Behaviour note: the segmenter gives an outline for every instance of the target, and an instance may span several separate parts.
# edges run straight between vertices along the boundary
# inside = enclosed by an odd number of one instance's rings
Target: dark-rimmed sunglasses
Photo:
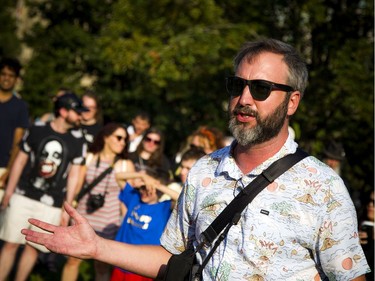
[[[155,140],[149,137],[145,137],[145,141],[148,142],[150,142],[151,144],[151,142],[155,144],[155,145],[159,145],[161,143],[160,140]]]
[[[247,85],[254,100],[260,101],[264,101],[268,98],[272,91],[277,90],[287,92],[293,92],[294,90],[293,88],[287,85],[279,84],[265,80],[248,80],[235,76],[231,76],[226,78],[226,87],[229,94],[236,97],[242,95],[244,89]]]
[[[114,135],[116,138],[118,142],[119,140],[119,142],[123,140],[124,140],[124,143],[126,141],[126,137],[125,137],[118,135]]]

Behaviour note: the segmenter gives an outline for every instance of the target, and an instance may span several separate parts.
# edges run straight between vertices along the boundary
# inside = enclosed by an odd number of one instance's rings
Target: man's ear
[[[299,91],[296,91],[292,92],[289,99],[287,115],[289,116],[294,114],[298,108],[301,97],[301,93]]]
[[[68,111],[70,111],[65,108],[60,108],[59,111],[60,116],[62,116],[64,118],[68,115]]]

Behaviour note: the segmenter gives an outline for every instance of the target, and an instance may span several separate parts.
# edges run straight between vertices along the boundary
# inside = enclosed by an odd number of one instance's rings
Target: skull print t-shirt
[[[51,206],[60,207],[65,197],[67,178],[69,171],[70,165],[74,164],[81,165],[84,163],[85,142],[81,132],[78,130],[72,130],[63,134],[56,132],[51,128],[50,123],[34,125],[26,134],[21,145],[21,150],[29,154],[29,158],[21,176],[17,189],[17,193]]]

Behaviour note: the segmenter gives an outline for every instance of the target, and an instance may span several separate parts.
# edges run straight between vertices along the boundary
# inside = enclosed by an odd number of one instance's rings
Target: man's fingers
[[[87,220],[81,215],[77,212],[75,208],[74,208],[66,202],[64,204],[64,208],[65,210],[69,215],[75,222],[75,224],[79,224],[87,222]]]
[[[40,220],[31,218],[31,219],[27,220],[29,221],[29,223],[42,229],[49,232],[54,232],[56,228],[56,226],[45,222],[41,221]]]
[[[33,242],[39,244],[44,244],[44,242],[48,239],[51,234],[46,233],[42,233],[38,232],[28,229],[23,229],[22,228],[21,233],[25,235],[25,239],[28,241]]]

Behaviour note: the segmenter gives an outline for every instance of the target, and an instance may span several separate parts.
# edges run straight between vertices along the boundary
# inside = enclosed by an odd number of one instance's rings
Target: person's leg
[[[33,247],[27,244],[26,244],[20,259],[17,269],[16,278],[15,276],[15,281],[26,281],[28,278],[37,260],[38,256],[38,250],[37,250]]]
[[[73,281],[78,279],[79,271],[79,267],[81,263],[82,260],[73,257],[69,257],[66,262],[63,268],[62,274],[61,281]]]
[[[102,262],[96,261],[94,261],[95,273],[95,281],[109,281],[111,276],[111,272],[112,266],[111,266],[108,264]]]
[[[19,248],[20,244],[12,243],[8,242],[4,242],[2,246],[0,257],[0,281],[5,281],[13,267],[15,260],[18,248]]]
[[[29,204],[28,199],[23,196],[17,194],[13,194],[10,199],[9,206],[2,212],[2,223],[0,226],[0,238],[3,242],[3,244],[0,256],[0,281],[6,280],[7,276],[9,275],[18,259],[17,258],[17,253],[20,245],[25,245],[25,239],[21,232],[21,229],[26,228],[30,225],[26,219],[30,217]]]

